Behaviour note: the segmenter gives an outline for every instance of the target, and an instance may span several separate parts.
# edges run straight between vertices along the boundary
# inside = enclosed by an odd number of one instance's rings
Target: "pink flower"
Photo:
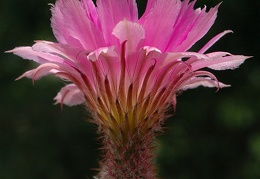
[[[127,177],[124,173],[118,174],[127,167],[127,173],[132,172],[131,166],[140,165],[137,174],[128,175],[152,178],[156,176],[150,161],[152,148],[150,143],[154,137],[154,132],[160,130],[165,117],[164,113],[170,105],[176,106],[176,94],[180,91],[195,88],[199,86],[223,88],[229,86],[219,82],[213,74],[200,69],[207,68],[217,70],[235,69],[249,57],[241,55],[233,55],[227,52],[217,52],[205,53],[213,44],[226,34],[233,31],[227,30],[217,35],[196,53],[188,50],[205,35],[213,24],[217,16],[218,5],[207,12],[206,7],[194,9],[195,0],[189,4],[189,0],[148,0],[146,9],[142,17],[138,19],[138,12],[135,0],[97,0],[97,8],[91,0],[57,0],[56,4],[51,7],[52,14],[51,25],[58,43],[45,41],[36,41],[32,47],[18,47],[10,51],[26,59],[30,59],[40,64],[38,68],[28,71],[18,78],[26,77],[37,80],[46,75],[52,74],[71,83],[61,89],[55,99],[57,103],[69,105],[86,104],[91,112],[95,122],[99,125],[100,131],[104,136],[104,162],[100,174],[100,178]],[[136,149],[134,144],[141,146],[145,152]],[[120,163],[116,161],[128,159],[132,162]],[[116,152],[105,143],[118,148]],[[128,156],[126,151],[131,151]],[[135,156],[129,155],[135,152]],[[147,158],[141,159],[142,155]],[[117,166],[117,170],[112,168]]]

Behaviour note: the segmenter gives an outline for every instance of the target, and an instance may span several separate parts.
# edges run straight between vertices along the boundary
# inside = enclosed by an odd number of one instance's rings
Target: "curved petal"
[[[97,0],[97,11],[100,19],[102,30],[104,34],[104,37],[106,41],[108,46],[115,44],[117,39],[113,36],[111,34],[114,28],[118,23],[119,22],[125,19],[131,21],[136,22],[138,19],[138,14],[137,5],[135,1],[136,0]]]
[[[221,38],[228,33],[232,33],[234,31],[228,30],[223,31],[222,33],[220,33],[214,37],[203,47],[197,52],[199,53],[203,53],[205,52],[214,44]]]
[[[72,106],[81,104],[85,102],[84,94],[79,90],[77,86],[73,84],[69,84],[62,88],[59,93],[58,93],[54,99],[55,100],[56,100],[55,104],[61,103],[59,104],[65,104],[69,106]]]
[[[162,54],[162,53],[158,48],[149,46],[145,46],[142,48],[146,51],[146,55],[150,54],[151,53]]]
[[[190,79],[180,87],[181,88],[179,89],[184,91],[189,89],[193,89],[198,87],[200,86],[213,88],[212,87],[222,88],[224,87],[228,87],[231,85],[227,85],[212,79],[207,77],[194,77]]]
[[[61,71],[62,71],[58,65],[50,63],[46,63],[42,65],[41,65],[35,69],[31,70],[30,70],[26,72],[15,80],[18,80],[24,77],[31,78],[32,78],[33,82],[35,80],[41,79],[40,78],[49,74],[55,74]]]
[[[100,57],[101,54],[106,55],[104,56],[114,57],[118,55],[115,51],[115,47],[111,46],[112,47],[102,47],[96,50],[91,52],[87,55],[87,59],[93,61],[93,62],[97,61]]]
[[[124,41],[127,41],[127,44],[126,42],[128,52],[132,52],[132,51],[136,50],[137,47],[141,40],[145,38],[145,34],[144,29],[140,24],[125,20],[123,20],[118,23],[113,30],[112,34],[119,39],[121,45]]]
[[[80,1],[70,0],[58,0],[52,8],[52,14],[51,25],[55,36],[59,42],[65,44],[69,44],[73,46],[80,47],[88,50],[92,50],[105,45],[104,41],[103,36],[97,24],[93,24],[95,23],[89,19]]]

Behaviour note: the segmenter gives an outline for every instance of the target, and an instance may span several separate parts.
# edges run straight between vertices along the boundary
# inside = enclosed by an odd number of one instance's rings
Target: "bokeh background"
[[[236,54],[251,55],[255,57],[247,61],[238,69],[219,72],[214,72],[222,82],[232,84],[231,88],[223,89],[216,93],[214,89],[200,88],[185,92],[178,98],[177,111],[174,116],[168,119],[165,126],[165,133],[157,138],[158,151],[157,161],[161,179],[260,179],[260,173],[260,44],[260,2],[256,0],[223,0],[216,23],[207,35],[192,50],[197,50],[212,37],[223,30],[231,29],[236,33],[227,35],[213,47],[209,51],[223,50]],[[86,121],[89,117],[82,106],[70,107],[64,107],[62,111],[59,105],[53,105],[53,98],[64,84],[61,80],[51,77],[46,77],[32,85],[31,80],[25,79],[13,81],[25,71],[35,67],[34,63],[3,52],[18,46],[32,45],[34,40],[41,39],[55,41],[50,26],[50,13],[48,3],[54,3],[54,0],[0,0],[0,179],[83,179],[90,178],[95,174],[98,163],[100,142],[95,134],[96,126]],[[196,6],[201,8],[205,4],[209,7],[215,6],[222,0],[198,0]],[[144,10],[146,0],[139,0],[140,11]]]

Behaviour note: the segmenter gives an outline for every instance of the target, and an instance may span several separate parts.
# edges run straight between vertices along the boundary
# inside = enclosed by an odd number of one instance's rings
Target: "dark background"
[[[174,116],[168,119],[165,126],[165,133],[157,138],[158,156],[157,161],[160,172],[160,178],[165,179],[260,179],[260,173],[260,73],[260,50],[259,45],[260,35],[260,4],[258,0],[224,0],[220,7],[217,21],[205,38],[196,45],[193,50],[197,50],[212,37],[223,30],[231,29],[236,33],[227,35],[213,47],[210,51],[224,50],[235,54],[251,55],[255,57],[247,61],[238,69],[218,72],[214,72],[221,82],[232,84],[231,88],[223,89],[216,93],[214,89],[199,88],[185,92],[178,98],[177,111]],[[98,142],[95,132],[97,126],[85,121],[88,117],[83,106],[65,107],[62,111],[59,105],[53,106],[53,98],[63,85],[62,81],[53,77],[46,77],[32,85],[31,80],[25,79],[14,81],[22,73],[35,67],[34,63],[3,52],[18,46],[32,45],[34,40],[41,39],[55,41],[50,26],[50,13],[48,3],[54,3],[54,0],[0,0],[0,179],[76,179],[90,178],[95,174],[95,170],[98,166]],[[215,6],[222,0],[198,0],[196,5],[201,7],[205,4],[209,7]],[[139,0],[140,8],[144,8],[145,1]]]

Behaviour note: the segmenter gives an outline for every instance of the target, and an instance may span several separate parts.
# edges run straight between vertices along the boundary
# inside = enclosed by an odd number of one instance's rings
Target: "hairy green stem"
[[[106,134],[103,139],[103,148],[102,148],[104,152],[103,157],[103,161],[100,163],[101,167],[99,174],[96,178],[103,179],[156,179],[156,170],[153,162],[154,154],[154,143],[155,135],[153,131],[146,132],[144,133],[137,129],[136,129],[134,133],[130,136],[121,130],[116,136],[112,135]]]

